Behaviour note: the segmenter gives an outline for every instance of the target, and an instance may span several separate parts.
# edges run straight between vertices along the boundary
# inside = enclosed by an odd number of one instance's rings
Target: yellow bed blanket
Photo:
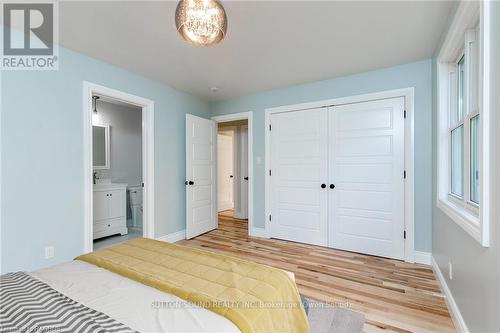
[[[308,322],[296,285],[284,271],[252,262],[201,250],[144,238],[139,238],[75,258],[101,267],[144,284],[174,295],[212,311],[229,319],[243,332],[269,333],[274,332],[308,332]]]

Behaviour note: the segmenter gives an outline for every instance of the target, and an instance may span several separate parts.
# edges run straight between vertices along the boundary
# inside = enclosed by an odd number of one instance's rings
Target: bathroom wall
[[[129,186],[134,186],[142,184],[142,109],[137,107],[112,103],[100,100],[97,103],[98,114],[93,116],[93,124],[110,125],[110,169],[96,170],[99,178],[108,178],[117,183],[125,183]]]

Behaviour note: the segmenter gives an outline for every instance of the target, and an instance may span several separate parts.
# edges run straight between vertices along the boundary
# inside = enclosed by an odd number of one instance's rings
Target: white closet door
[[[270,140],[271,146],[271,179],[270,193],[271,215],[270,228],[272,237],[306,243],[327,246],[327,201],[328,189],[320,186],[327,183],[327,110],[323,108],[318,109],[281,113],[271,115],[272,128]]]
[[[187,114],[186,117],[186,224],[186,237],[188,239],[217,228],[216,193],[216,126],[214,121]]]
[[[330,247],[397,259],[404,259],[404,180],[403,176],[404,166],[404,98],[395,98],[382,100],[336,106],[329,109],[330,162],[329,167],[330,182],[329,187],[329,203]],[[330,184],[336,185],[334,189],[330,189]]]
[[[249,183],[248,174],[248,127],[243,125],[240,129],[240,144],[239,148],[240,162],[240,179],[241,187],[240,191],[241,195],[240,200],[240,214],[239,218],[248,219],[248,187]]]
[[[233,180],[234,170],[233,172],[234,160],[233,134],[229,131],[219,132],[217,139],[217,153],[218,157],[217,162],[217,181],[218,187],[217,191],[218,207],[219,212],[235,208],[234,207],[234,202],[233,189],[234,185]]]

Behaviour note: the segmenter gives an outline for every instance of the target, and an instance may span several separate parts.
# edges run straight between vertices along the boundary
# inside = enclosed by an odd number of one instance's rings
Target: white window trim
[[[488,140],[489,136],[488,127],[482,124],[488,124],[489,116],[489,38],[490,34],[489,7],[489,2],[474,2],[461,2],[437,58],[438,115],[437,154],[437,207],[445,213],[483,246],[489,246],[489,151]],[[469,201],[470,175],[468,163],[464,165],[464,198],[459,199],[451,195],[450,166],[451,149],[450,144],[450,116],[449,112],[450,100],[450,63],[454,63],[464,51],[464,43],[467,30],[475,28],[479,22],[480,33],[477,37],[479,41],[479,64],[480,78],[478,84],[478,109],[464,115],[464,160],[469,161],[468,157],[470,145],[469,123],[472,118],[479,113],[481,114],[479,147],[480,163],[480,206]],[[466,87],[469,81],[466,77]],[[469,103],[466,97],[465,103]]]

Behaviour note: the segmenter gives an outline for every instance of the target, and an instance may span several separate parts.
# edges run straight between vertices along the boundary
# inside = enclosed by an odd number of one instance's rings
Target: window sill
[[[465,208],[455,204],[450,200],[441,198],[437,200],[437,207],[447,215],[457,224],[482,245],[484,246],[482,242],[480,223],[480,220],[478,216],[472,213]]]

